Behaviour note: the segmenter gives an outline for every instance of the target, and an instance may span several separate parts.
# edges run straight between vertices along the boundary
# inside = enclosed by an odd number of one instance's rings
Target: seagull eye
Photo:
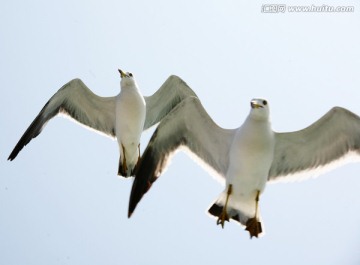
[[[130,75],[128,76],[133,77],[133,74],[131,73],[128,74]]]
[[[265,100],[263,100],[263,105],[267,105],[267,101]]]

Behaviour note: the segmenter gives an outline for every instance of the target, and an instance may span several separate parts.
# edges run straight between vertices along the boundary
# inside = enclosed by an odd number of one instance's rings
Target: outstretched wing
[[[310,126],[300,131],[288,133],[276,133],[275,138],[276,142],[275,147],[274,159],[269,174],[269,181],[278,180],[299,180],[313,176],[317,176],[325,171],[338,166],[344,163],[351,162],[350,158],[359,158],[360,146],[360,118],[353,113],[345,109],[339,107],[335,107]]]
[[[26,145],[34,138],[39,135],[48,121],[59,113],[64,113],[80,123],[97,131],[105,134],[111,137],[115,137],[115,97],[100,97],[96,95],[79,79],[74,79],[66,84],[55,93],[46,104],[25,132],[9,156],[8,160],[14,160],[23,147]]]
[[[229,150],[236,130],[229,130],[221,128],[212,120],[203,107],[197,97],[191,97],[184,100],[180,103],[163,119],[154,133],[139,163],[135,176],[131,192],[129,206],[129,216],[131,215],[141,198],[148,190],[154,181],[159,177],[166,165],[171,154],[180,147],[183,146],[190,150],[192,154],[199,158],[214,170],[221,176],[225,176],[229,161]]]
[[[193,96],[197,97],[193,90],[180,78],[177,76],[173,75],[168,78],[160,88],[152,95],[144,98],[146,102],[146,118],[144,126],[144,131],[159,122],[180,102],[184,99]]]

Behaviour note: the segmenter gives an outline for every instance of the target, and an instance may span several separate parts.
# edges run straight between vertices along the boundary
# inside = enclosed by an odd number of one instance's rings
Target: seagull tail
[[[125,169],[122,163],[121,158],[120,156],[119,161],[118,172],[118,176],[127,177],[127,174]]]
[[[231,208],[228,205],[227,209],[228,219],[227,217],[226,221],[230,221],[228,220],[231,219],[237,222],[243,226],[246,226],[246,223],[249,218],[249,217],[242,212],[243,211],[237,209]],[[216,217],[220,218],[221,215],[224,209],[224,204],[220,202],[216,202],[208,209],[208,213],[213,216]]]
[[[262,225],[259,220],[253,220],[254,218],[250,212],[254,209],[249,204],[245,202],[229,203],[226,208],[226,213],[224,213],[225,201],[224,199],[225,195],[223,192],[218,199],[212,205],[208,210],[208,213],[213,216],[218,218],[217,224],[221,224],[223,226],[225,221],[231,220],[235,221],[245,228],[245,230],[250,231],[250,237],[255,236],[255,237],[262,236],[264,233]],[[256,232],[252,231],[253,227],[251,223],[256,221]],[[259,215],[257,216],[261,219]]]
[[[118,174],[118,176],[123,176],[121,177],[127,178],[133,176],[134,176],[135,168],[134,166],[130,165],[124,165],[122,162],[121,156],[119,159]]]

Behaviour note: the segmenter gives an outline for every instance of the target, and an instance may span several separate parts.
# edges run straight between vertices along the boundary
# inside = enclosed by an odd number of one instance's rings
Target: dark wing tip
[[[14,154],[14,150],[9,156],[7,160],[10,161],[12,161],[16,158],[17,154]]]
[[[145,174],[145,177],[141,177],[144,175],[136,175],[134,181],[131,191],[129,204],[128,213],[128,217],[129,219],[132,215],[137,205],[140,201],[144,194],[150,189],[151,185],[151,183],[146,179],[148,179]]]
[[[41,132],[42,126],[45,123],[39,123],[40,117],[40,113],[39,115],[32,123],[25,132],[16,145],[11,153],[8,158],[8,160],[13,161],[24,147],[34,138]]]
[[[160,161],[158,160],[156,155],[153,152],[153,150],[150,145],[145,151],[140,161],[135,173],[135,178],[132,186],[129,203],[128,214],[128,218],[130,218],[134,211],[137,205],[140,201],[145,193],[151,188],[153,182],[156,181],[157,177],[155,177],[155,173],[157,166]]]
[[[51,111],[47,110],[47,108],[51,99],[45,104],[45,105],[23,134],[11,153],[7,159],[11,161],[15,159],[19,153],[32,139],[37,137],[41,132],[46,123],[60,111],[60,106],[59,106]],[[47,114],[44,113],[47,112]]]
[[[9,161],[13,161],[28,142],[30,142],[31,138],[31,136],[29,140],[28,137],[28,135],[25,133],[21,138],[11,153],[8,158]]]

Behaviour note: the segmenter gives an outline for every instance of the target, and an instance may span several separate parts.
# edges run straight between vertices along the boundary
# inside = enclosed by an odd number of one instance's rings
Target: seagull
[[[115,116],[119,118],[115,118],[115,132],[119,147],[120,153],[118,175],[126,176],[133,175],[133,171],[140,158],[140,138],[144,126],[146,111],[146,103],[143,96],[140,92],[132,73],[125,73],[119,69],[119,72],[121,76],[121,80],[120,84],[121,88],[120,94],[115,98]]]
[[[111,97],[101,97],[95,94],[79,79],[73,79],[62,87],[51,97],[20,139],[8,158],[10,161],[14,160],[20,151],[34,138],[39,135],[49,120],[59,114],[64,114],[86,127],[118,141],[120,155],[118,171],[118,175],[127,177],[132,175],[140,156],[140,146],[139,142],[142,131],[147,129],[158,123],[178,104],[184,99],[190,96],[195,98],[196,95],[190,87],[180,78],[174,75],[170,76],[160,88],[153,95],[143,97],[132,73],[119,71],[121,78],[120,84],[121,90],[117,96]]]
[[[225,129],[218,126],[206,112],[198,98],[190,97],[182,102],[159,124],[143,154],[136,172],[130,196],[128,218],[132,215],[137,204],[164,170],[176,150],[183,148],[221,177],[226,187],[209,209],[210,215],[217,217],[217,224],[224,228],[225,221],[234,220],[243,226],[250,234],[250,238],[263,235],[263,231],[259,207],[259,199],[268,182],[300,180],[316,176],[347,162],[359,161],[360,145],[360,118],[355,114],[341,107],[334,107],[318,120],[307,128],[299,131],[283,133],[273,132],[269,117],[269,103],[263,99],[253,99],[250,103],[250,112],[242,126],[236,129]]]

